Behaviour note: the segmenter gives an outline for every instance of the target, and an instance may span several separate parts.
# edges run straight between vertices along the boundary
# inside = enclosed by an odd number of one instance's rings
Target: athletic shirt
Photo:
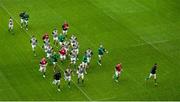
[[[64,48],[59,51],[59,52],[61,55],[65,55],[66,54],[66,50]]]
[[[46,60],[42,60],[40,63],[42,65],[44,65],[48,62]]]
[[[89,57],[93,56],[92,55],[92,51],[91,50],[87,50],[86,52],[86,56]]]
[[[34,45],[36,45],[37,41],[35,38],[32,38],[31,40],[31,44]]]
[[[55,80],[60,80],[61,76],[61,73],[59,72],[55,74],[54,77]]]
[[[50,47],[47,48],[47,53],[51,53],[52,48]]]
[[[83,62],[86,63],[87,63],[87,58],[86,54],[83,58]]]
[[[48,39],[49,39],[49,38],[48,34],[46,34],[43,36],[43,40]]]
[[[66,23],[64,23],[62,27],[64,29],[62,30],[67,30],[68,28],[68,24]]]
[[[53,62],[57,62],[59,57],[59,55],[58,54],[54,54],[51,58],[53,59]]]
[[[105,51],[105,49],[101,47],[98,49],[98,54],[100,55],[104,55],[103,54]]]
[[[116,71],[120,72],[122,68],[121,64],[120,66],[116,65]]]
[[[71,76],[71,72],[73,71],[70,70],[65,72],[66,74],[66,76]]]
[[[72,57],[70,58],[76,58],[76,56],[77,56],[75,52],[71,52],[70,56]]]
[[[9,25],[13,25],[13,22],[11,18],[9,21]]]
[[[52,32],[53,36],[53,37],[57,37],[58,36],[57,31],[58,30],[55,30]]]
[[[155,64],[151,70],[152,75],[153,74],[157,74],[156,73],[157,66]]]
[[[58,38],[60,42],[63,42],[65,40],[65,36],[61,34],[61,36],[60,34]]]
[[[84,68],[80,66],[79,70],[78,71],[80,74],[84,73]]]
[[[78,49],[78,44],[74,44],[73,47],[73,49]]]

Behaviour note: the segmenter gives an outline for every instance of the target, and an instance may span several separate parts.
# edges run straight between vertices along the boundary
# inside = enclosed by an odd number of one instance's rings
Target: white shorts
[[[22,19],[20,19],[20,23],[24,23],[24,20]]]
[[[122,73],[118,71],[115,71],[115,75],[118,76]]]
[[[67,31],[69,30],[63,30],[63,32],[62,30],[63,34],[67,34]]]
[[[59,42],[60,46],[62,46],[63,42]]]
[[[71,76],[65,76],[65,81],[71,81]]]
[[[75,64],[76,62],[76,58],[71,58],[71,63]]]
[[[87,62],[90,63],[91,57],[87,57]]]
[[[9,25],[9,29],[13,29],[13,25]]]
[[[47,53],[47,58],[49,58],[52,54],[51,53]]]
[[[58,41],[58,37],[53,37],[54,42],[55,41]]]
[[[78,73],[78,78],[80,78],[84,79],[84,73]]]
[[[60,80],[55,80],[54,78],[53,84],[58,85],[60,85]]]
[[[28,24],[28,20],[24,20],[25,24],[27,25]]]
[[[104,55],[98,55],[99,59],[102,59],[102,56]]]
[[[39,71],[42,72],[46,72],[46,66],[42,65],[40,65],[40,67]]]
[[[85,65],[85,69],[87,67],[87,63],[83,62],[82,63],[84,67]]]
[[[66,55],[61,55],[60,53],[60,59],[66,59]]]
[[[36,46],[37,45],[33,45],[32,43],[32,49],[34,50]]]
[[[156,78],[156,74],[154,74],[150,73],[149,78],[154,77],[155,80]]]
[[[79,49],[75,49],[75,50],[77,53],[78,55],[79,53]]]
[[[54,65],[58,62],[53,62],[53,66]]]

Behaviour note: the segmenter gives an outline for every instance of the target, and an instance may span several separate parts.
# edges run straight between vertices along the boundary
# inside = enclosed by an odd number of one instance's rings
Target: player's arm
[[[104,49],[105,52],[108,53],[107,49]]]

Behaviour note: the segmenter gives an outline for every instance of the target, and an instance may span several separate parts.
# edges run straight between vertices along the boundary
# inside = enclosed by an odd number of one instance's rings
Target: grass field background
[[[180,0],[0,0],[0,65],[0,100],[88,100],[92,101],[109,100],[180,100],[180,69],[179,59],[180,60],[180,14]],[[38,71],[40,58],[45,55],[43,51],[40,47],[37,47],[37,57],[34,57],[29,43],[30,35],[34,34],[38,40],[38,45],[42,46],[43,43],[41,39],[42,35],[47,31],[50,35],[54,27],[58,27],[59,32],[64,21],[67,20],[70,25],[68,35],[75,34],[77,37],[80,44],[80,58],[82,58],[83,52],[89,47],[93,49],[94,53],[88,73],[85,77],[85,81],[84,85],[77,85],[77,76],[72,77],[74,82],[70,90],[62,79],[62,92],[57,92],[56,87],[52,85],[52,74],[53,76],[52,66],[47,66],[47,78],[43,79]],[[19,27],[19,12],[26,11],[30,14],[29,25],[29,29],[27,32]],[[157,62],[159,66],[157,75],[158,87],[154,87],[154,81],[150,80],[146,83],[144,79],[148,76],[150,69],[155,62]],[[114,65],[120,62],[123,64],[124,71],[121,76],[119,83],[115,83],[112,79]],[[109,54],[104,55],[102,68],[97,65],[97,50],[101,42],[109,52]],[[8,23],[10,15],[14,18],[15,36],[8,32]],[[63,65],[59,63],[59,66],[64,70],[67,64]]]

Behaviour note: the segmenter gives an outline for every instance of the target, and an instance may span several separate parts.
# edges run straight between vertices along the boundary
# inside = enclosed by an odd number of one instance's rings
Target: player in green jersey
[[[104,54],[104,53],[108,53],[108,51],[102,46],[104,45],[100,45],[100,47],[98,49],[98,63],[101,67],[102,64],[101,63],[102,58]]]
[[[61,47],[64,42],[65,40],[65,35],[61,34],[58,36],[59,43]]]
[[[59,58],[59,54],[55,52],[54,52],[52,56],[51,55],[51,59],[53,64],[53,71],[55,72],[57,64]]]

